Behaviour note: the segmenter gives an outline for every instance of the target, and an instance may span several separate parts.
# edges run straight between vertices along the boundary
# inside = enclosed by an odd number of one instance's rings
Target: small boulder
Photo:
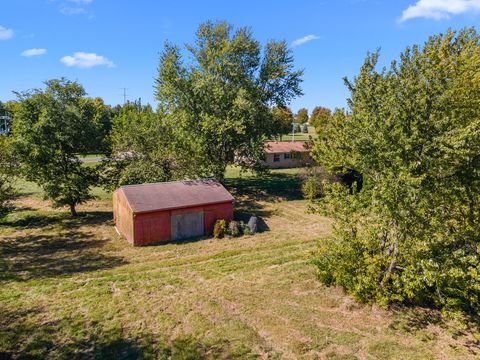
[[[248,223],[248,227],[251,234],[255,234],[257,231],[257,217],[253,216],[249,219]]]

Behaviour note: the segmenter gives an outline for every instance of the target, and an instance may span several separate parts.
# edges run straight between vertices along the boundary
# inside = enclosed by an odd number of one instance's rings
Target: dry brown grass
[[[476,356],[471,334],[467,330],[460,336],[453,336],[448,327],[438,320],[438,313],[432,312],[418,322],[420,311],[391,312],[355,302],[339,289],[323,287],[315,278],[315,269],[309,262],[318,240],[330,233],[330,219],[306,213],[306,202],[299,200],[283,201],[278,198],[255,201],[239,193],[238,209],[253,209],[262,218],[264,231],[255,235],[231,239],[208,239],[140,248],[133,248],[116,233],[112,225],[109,200],[99,200],[80,207],[83,217],[73,220],[66,213],[52,209],[42,200],[24,197],[15,200],[19,210],[10,216],[0,229],[0,283],[0,357],[75,358],[168,358],[187,359],[204,358],[375,359],[472,359]]]

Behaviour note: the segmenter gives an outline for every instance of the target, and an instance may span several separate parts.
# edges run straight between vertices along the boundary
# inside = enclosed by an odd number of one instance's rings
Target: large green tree
[[[174,132],[175,128],[171,123],[178,119],[171,120],[159,112],[154,112],[150,106],[143,106],[138,103],[126,103],[112,120],[112,131],[110,136],[112,151],[111,160],[103,163],[103,179],[108,188],[112,189],[122,185],[143,183],[168,181],[195,175],[194,160],[195,152],[187,147],[190,145]],[[192,156],[185,156],[189,150]],[[182,153],[183,157],[177,157],[178,153]]]
[[[82,106],[83,116],[91,119],[96,127],[95,137],[88,142],[89,148],[83,150],[93,154],[108,154],[110,151],[109,134],[112,127],[112,120],[115,115],[115,110],[105,104],[102,98],[92,98],[84,97],[82,101]]]
[[[300,108],[295,116],[295,121],[300,124],[303,124],[308,122],[309,120],[308,110],[305,108]]]
[[[293,69],[293,57],[285,42],[269,41],[262,51],[259,42],[254,39],[250,30],[246,28],[233,29],[232,25],[225,22],[207,22],[199,26],[194,44],[186,45],[185,50],[189,56],[182,57],[182,51],[176,46],[166,43],[160,58],[159,73],[156,82],[156,97],[159,103],[160,111],[177,120],[172,124],[182,140],[190,143],[190,148],[198,154],[196,167],[201,174],[210,174],[222,180],[227,165],[234,162],[235,157],[246,158],[260,158],[262,151],[263,141],[278,134],[270,107],[276,106],[286,107],[292,99],[302,93],[300,87],[302,72]]]
[[[316,106],[313,110],[311,115],[310,118],[310,124],[315,127],[317,133],[321,132],[324,127],[327,126],[332,114],[331,110],[327,108],[319,106]]]
[[[359,299],[367,301],[418,303],[480,312],[480,105],[480,38],[474,29],[430,37],[424,45],[408,47],[388,70],[376,71],[378,53],[368,55],[357,78],[346,83],[351,93],[349,101],[350,112],[337,111],[319,137],[314,152],[316,160],[333,171],[354,169],[363,175],[363,187],[361,191],[335,184],[325,187],[326,197],[320,202],[321,208],[335,219],[334,237],[321,245],[317,259],[319,278],[326,283],[341,285]]]
[[[277,137],[281,137],[283,135],[289,134],[292,130],[292,125],[294,122],[294,117],[292,112],[290,108],[276,106],[271,109],[276,124],[275,127],[277,133]]]
[[[102,128],[101,119],[90,99],[85,98],[85,90],[78,83],[61,79],[47,81],[45,90],[33,90],[18,95],[20,103],[15,113],[13,130],[17,154],[22,165],[22,169],[27,179],[35,182],[43,188],[46,198],[51,199],[55,206],[69,206],[72,216],[76,216],[76,205],[92,198],[90,188],[97,180],[97,172],[95,168],[84,166],[79,159],[79,155],[87,154],[98,139],[98,135]]]

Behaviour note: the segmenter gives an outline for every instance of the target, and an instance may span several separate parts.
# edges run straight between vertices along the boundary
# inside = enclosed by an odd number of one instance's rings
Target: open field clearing
[[[317,138],[317,135],[313,126],[309,126],[308,129],[308,133],[296,132],[295,134],[291,133],[286,135],[282,135],[281,138],[282,141],[289,141],[293,140],[298,141],[306,141],[308,140]]]
[[[254,213],[260,217],[261,232],[253,236],[180,242],[134,249],[117,234],[113,227],[109,195],[101,189],[95,189],[99,199],[79,207],[80,217],[72,220],[66,211],[51,208],[41,197],[41,190],[27,183],[21,184],[23,194],[15,200],[16,209],[0,226],[0,358],[110,358],[115,359],[154,358],[194,359],[203,358],[370,359],[474,359],[480,355],[474,332],[467,327],[460,330],[442,322],[437,312],[424,310],[400,310],[394,312],[356,303],[337,288],[325,288],[315,278],[315,267],[309,263],[317,243],[331,231],[330,219],[306,213],[307,205],[298,192],[298,170],[279,170],[264,178],[242,177],[234,170],[229,170],[227,184],[237,198],[236,218],[244,219]]]

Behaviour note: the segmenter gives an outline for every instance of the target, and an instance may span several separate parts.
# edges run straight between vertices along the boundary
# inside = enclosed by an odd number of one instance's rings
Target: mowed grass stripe
[[[251,272],[255,272],[269,266],[287,263],[293,261],[308,262],[309,251],[315,247],[315,241],[303,243],[292,243],[271,248],[264,246],[239,251],[223,252],[210,256],[199,256],[186,259],[179,259],[172,261],[163,261],[159,264],[152,261],[141,266],[125,265],[113,270],[108,270],[97,272],[98,275],[92,277],[90,273],[87,279],[76,276],[71,277],[67,275],[63,276],[65,279],[59,291],[63,291],[66,286],[86,286],[90,281],[95,287],[104,282],[115,281],[119,282],[138,281],[152,277],[167,279],[175,275],[180,278],[179,274],[186,269],[194,270],[207,276],[211,269],[215,269],[211,276],[218,275],[222,273],[226,275],[233,272],[240,272],[245,275]],[[45,280],[34,280],[10,285],[19,289],[32,286]],[[57,283],[57,279],[52,279],[38,289],[50,287],[52,283]]]

